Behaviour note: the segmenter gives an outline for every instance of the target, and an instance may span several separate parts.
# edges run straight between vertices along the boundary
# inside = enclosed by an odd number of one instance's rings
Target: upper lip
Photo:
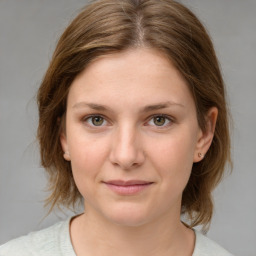
[[[126,180],[128,181],[120,180],[110,180],[105,182],[104,183],[112,185],[120,186],[124,186],[139,185],[144,185],[154,183],[152,182],[140,180]]]

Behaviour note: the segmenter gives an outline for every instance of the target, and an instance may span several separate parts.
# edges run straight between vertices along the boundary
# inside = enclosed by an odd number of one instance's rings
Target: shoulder
[[[48,228],[35,232],[29,234],[10,241],[0,247],[0,256],[24,256],[45,255],[43,256],[50,255],[60,255],[60,249],[66,250],[66,248],[72,251],[72,248],[69,236],[69,220],[65,221],[62,221]]]
[[[197,231],[195,231],[196,237],[195,247],[194,252],[192,256],[233,256],[232,254],[227,251],[215,242],[205,236],[199,232]]]

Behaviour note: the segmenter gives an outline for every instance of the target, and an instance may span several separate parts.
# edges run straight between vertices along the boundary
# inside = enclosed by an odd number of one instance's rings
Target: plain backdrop
[[[76,0],[0,0],[0,244],[18,236],[46,227],[67,216],[61,212],[57,212],[44,218],[47,212],[43,207],[43,199],[47,196],[46,189],[46,176],[39,162],[38,146],[36,142],[37,114],[35,95],[47,67],[58,38],[63,30],[87,1]],[[256,75],[256,0],[186,0],[182,1],[195,12],[206,26],[214,42],[217,54],[219,58],[227,88],[230,106],[234,122],[232,152],[234,164],[233,174],[225,178],[214,194],[216,208],[211,228],[208,236],[216,241],[236,255],[251,256],[256,255],[256,146]],[[67,215],[73,214],[69,211]]]

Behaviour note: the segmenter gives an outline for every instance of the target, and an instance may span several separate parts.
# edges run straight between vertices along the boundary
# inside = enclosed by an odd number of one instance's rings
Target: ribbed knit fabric
[[[219,245],[215,242],[200,233],[201,232],[195,231],[196,238],[194,251],[192,256],[234,256]]]
[[[70,219],[60,222],[50,227],[37,232],[33,232],[27,235],[10,241],[0,247],[0,256],[76,256],[71,241],[70,237],[69,228]],[[194,252],[192,256],[232,256],[231,254],[221,247],[216,243],[211,240],[197,231],[195,231],[196,237],[195,247]]]
[[[35,232],[29,234],[10,241],[0,247],[0,256],[76,256],[71,243],[69,232],[69,225],[70,219],[66,220],[68,221],[63,221],[56,224],[48,228]]]

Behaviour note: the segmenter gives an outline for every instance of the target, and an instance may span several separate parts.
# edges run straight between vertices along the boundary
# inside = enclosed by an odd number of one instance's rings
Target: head
[[[211,145],[202,159],[194,162],[187,184],[183,192],[181,206],[181,213],[187,214],[191,220],[191,227],[200,224],[207,225],[211,220],[213,209],[213,204],[211,195],[212,191],[222,178],[226,162],[230,160],[230,144],[228,122],[228,116],[225,97],[225,90],[221,74],[212,43],[205,29],[193,13],[177,2],[170,0],[102,0],[93,2],[83,9],[64,32],[58,43],[51,62],[38,92],[39,118],[38,137],[40,144],[42,164],[48,172],[51,195],[46,202],[52,206],[73,206],[82,198],[75,183],[70,162],[63,159],[63,151],[60,141],[60,136],[65,132],[67,101],[71,86],[75,80],[93,63],[104,56],[109,56],[139,49],[151,49],[165,57],[179,73],[186,83],[194,103],[198,125],[203,132],[207,130],[207,118],[211,109],[215,107],[218,111],[218,116],[215,127],[215,131]]]

